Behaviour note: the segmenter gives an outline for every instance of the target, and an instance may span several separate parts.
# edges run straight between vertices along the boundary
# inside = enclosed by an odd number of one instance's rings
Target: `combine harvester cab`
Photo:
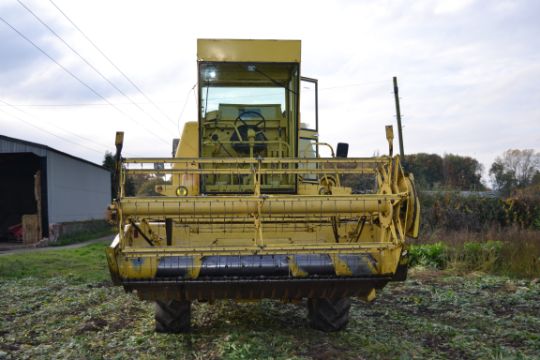
[[[351,296],[368,301],[374,299],[376,291],[392,280],[405,280],[407,267],[405,245],[406,236],[417,237],[419,225],[419,205],[411,175],[403,172],[399,156],[392,156],[392,127],[385,128],[391,155],[369,158],[348,157],[348,144],[338,144],[336,154],[330,145],[318,142],[317,123],[317,80],[300,77],[300,41],[250,40],[198,40],[198,122],[187,122],[173,158],[122,158],[123,133],[117,133],[116,146],[118,197],[110,207],[111,216],[118,225],[119,234],[106,252],[113,282],[137,293],[140,299],[156,301],[156,330],[162,332],[180,332],[189,330],[191,300],[212,301],[216,299],[252,299],[271,298],[290,302],[307,298],[311,326],[326,331],[340,330],[347,325]],[[165,181],[154,189],[160,196],[126,196],[125,180],[135,174],[151,174]],[[361,176],[370,187],[360,194],[341,184],[350,176]],[[300,102],[315,104],[310,112],[306,109],[300,121]],[[321,147],[329,147],[332,157],[319,157]]]

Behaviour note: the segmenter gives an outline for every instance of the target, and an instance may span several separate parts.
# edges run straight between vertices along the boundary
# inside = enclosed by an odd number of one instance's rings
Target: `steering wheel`
[[[258,112],[254,111],[245,111],[238,115],[238,116],[235,120],[234,124],[235,130],[237,127],[237,123],[240,122],[242,123],[242,126],[250,127],[254,129],[257,128],[258,130],[259,125],[263,124],[263,131],[266,131],[266,120],[263,116],[263,115]],[[261,119],[260,121],[253,125],[248,125],[246,121],[241,117],[248,114],[253,115],[255,115]]]
[[[249,153],[249,146],[247,143],[246,145],[248,132],[251,129],[255,131],[255,141],[259,142],[254,145],[254,151],[259,152],[266,149],[266,144],[264,143],[267,139],[264,133],[266,130],[266,119],[259,112],[253,111],[244,111],[238,115],[233,124],[234,130],[233,134],[231,137],[231,141],[233,141],[233,148],[237,151],[243,153]],[[242,117],[248,114],[258,116],[261,120],[254,124],[248,124]],[[262,124],[262,130],[259,128]],[[237,125],[240,121],[241,125]]]

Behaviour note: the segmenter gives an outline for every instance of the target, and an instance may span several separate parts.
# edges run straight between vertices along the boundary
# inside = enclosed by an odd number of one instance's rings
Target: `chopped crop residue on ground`
[[[219,301],[213,304],[195,303],[193,311],[193,330],[191,334],[167,335],[153,333],[153,304],[142,301],[105,281],[82,283],[59,277],[43,279],[28,277],[0,280],[0,358],[15,359],[57,358],[118,359],[178,358],[183,359],[356,359],[433,358],[463,359],[488,358],[540,358],[540,284],[534,280],[519,280],[476,274],[461,277],[427,271],[414,271],[407,282],[390,284],[372,304],[354,300],[347,331],[328,334],[307,327],[305,304],[285,304],[275,301],[236,304],[230,301]]]

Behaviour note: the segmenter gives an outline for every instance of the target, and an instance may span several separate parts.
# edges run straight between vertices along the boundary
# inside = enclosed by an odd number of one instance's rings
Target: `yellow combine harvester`
[[[347,325],[351,296],[370,301],[375,298],[375,292],[390,281],[405,280],[407,266],[404,245],[407,236],[416,238],[419,226],[419,205],[411,176],[402,171],[399,156],[392,156],[392,127],[385,128],[391,155],[369,158],[352,158],[347,156],[348,144],[339,143],[336,149],[318,140],[317,80],[300,76],[300,41],[252,40],[198,40],[198,122],[187,122],[173,158],[121,158],[123,133],[116,133],[118,197],[110,207],[111,216],[117,222],[119,233],[106,253],[113,282],[137,293],[140,299],[156,301],[156,330],[162,332],[178,332],[190,330],[190,301],[212,301],[216,299],[256,299],[267,298],[296,301],[307,298],[310,325],[325,331],[339,331]],[[133,174],[151,174],[162,177],[168,184],[155,186],[159,196],[130,197],[125,194],[125,178]],[[372,187],[359,194],[342,185],[345,179],[360,175]],[[331,157],[320,157],[319,149],[330,148]]]

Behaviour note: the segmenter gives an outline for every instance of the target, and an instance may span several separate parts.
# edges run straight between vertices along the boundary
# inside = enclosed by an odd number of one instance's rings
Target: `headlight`
[[[187,196],[188,194],[188,189],[184,186],[179,186],[176,190],[176,195],[179,196]]]

